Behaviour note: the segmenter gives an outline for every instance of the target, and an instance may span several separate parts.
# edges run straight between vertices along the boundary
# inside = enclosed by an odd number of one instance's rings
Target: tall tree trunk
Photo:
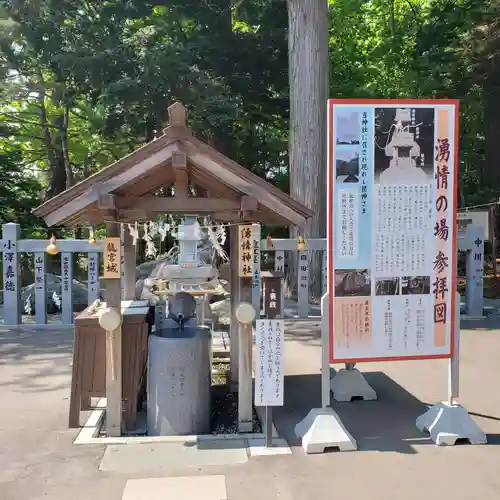
[[[500,187],[500,94],[498,90],[499,79],[494,71],[497,69],[493,67],[486,76],[483,84],[484,98],[485,146],[485,161],[481,178],[482,186],[497,189]]]
[[[63,115],[61,134],[61,152],[63,159],[65,171],[66,181],[66,189],[68,189],[74,185],[74,179],[72,167],[69,157],[68,135],[69,119],[69,105],[65,104]]]
[[[328,76],[328,0],[287,0],[288,10],[288,22],[290,105],[289,165],[290,195],[313,210],[315,215],[303,226],[291,229],[291,237],[304,236],[308,238],[325,236],[326,226],[326,186],[327,140],[326,136],[327,122]],[[311,252],[309,266],[311,291],[314,297],[319,297],[321,293],[321,255],[317,252]],[[297,259],[291,259],[289,282],[293,292],[297,289]]]

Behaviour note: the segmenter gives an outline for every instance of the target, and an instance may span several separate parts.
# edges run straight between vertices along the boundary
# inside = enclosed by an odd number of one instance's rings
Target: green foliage
[[[153,3],[136,0],[0,0],[0,128],[1,174],[12,172],[2,189],[2,219],[28,217],[22,224],[35,224],[28,216],[31,207],[109,164],[158,135],[167,121],[167,106],[178,99],[189,108],[191,125],[195,133],[230,157],[287,191],[288,187],[288,61],[286,1],[278,0],[189,0]],[[486,112],[496,107],[493,101],[500,78],[498,67],[499,0],[330,0],[330,96],[335,97],[448,97],[461,99],[461,179],[460,200],[462,204],[484,203],[500,196],[500,175],[496,173],[500,113]]]
[[[34,217],[31,212],[41,201],[39,194],[41,190],[41,185],[34,176],[28,175],[26,171],[22,166],[22,162],[23,158],[22,151],[15,149],[4,149],[0,154],[0,225],[11,222],[18,222],[24,227],[30,228],[36,226],[41,226],[41,222]],[[9,137],[9,131],[0,129],[0,136]]]

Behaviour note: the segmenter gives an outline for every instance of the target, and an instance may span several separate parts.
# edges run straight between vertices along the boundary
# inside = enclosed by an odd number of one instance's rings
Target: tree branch
[[[35,122],[34,122],[20,118],[13,114],[5,112],[0,112],[0,116],[3,116],[12,121],[14,121],[21,124],[30,125],[39,127],[42,124]],[[55,126],[47,123],[46,125],[49,129],[50,128],[61,130],[61,127]]]

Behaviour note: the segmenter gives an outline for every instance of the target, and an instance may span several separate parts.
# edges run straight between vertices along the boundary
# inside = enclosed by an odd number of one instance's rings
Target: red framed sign
[[[452,357],[456,280],[456,192],[458,173],[458,100],[339,100],[328,100],[328,254],[330,341],[330,363],[418,359],[447,358]]]

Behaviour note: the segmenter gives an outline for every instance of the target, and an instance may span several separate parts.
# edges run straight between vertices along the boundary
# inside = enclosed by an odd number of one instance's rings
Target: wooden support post
[[[106,413],[106,431],[108,437],[118,437],[121,435],[122,419],[122,334],[121,325],[112,332],[105,332],[106,336],[106,396],[107,400]],[[121,312],[121,290],[120,279],[105,279],[105,298],[108,307],[115,308]],[[120,238],[120,225],[117,223],[107,223],[107,236]]]
[[[238,364],[239,350],[238,346],[239,332],[239,324],[235,315],[235,311],[240,301],[240,289],[239,266],[239,250],[238,246],[239,240],[239,226],[230,226],[230,306],[231,310],[230,325],[230,384],[232,389],[236,389],[236,385],[238,382]]]
[[[122,285],[123,300],[135,300],[136,268],[136,248],[133,243],[133,239],[127,227],[124,227],[122,234],[123,244],[122,250],[123,252],[123,258],[122,258],[124,269],[122,274],[124,281]]]
[[[251,432],[253,428],[252,379],[252,323],[248,324],[240,324],[239,329],[238,352],[238,428],[239,432]],[[252,258],[252,278],[251,282],[252,288],[252,305],[255,310],[256,318],[260,318],[261,306],[261,289],[260,266],[261,261],[260,248],[261,229],[259,224],[252,224],[252,248],[251,252]],[[238,235],[236,235],[236,241],[238,241]]]
[[[252,324],[239,324],[239,362],[238,369],[239,373],[238,388],[238,428],[239,432],[252,432],[253,428],[252,382]]]

